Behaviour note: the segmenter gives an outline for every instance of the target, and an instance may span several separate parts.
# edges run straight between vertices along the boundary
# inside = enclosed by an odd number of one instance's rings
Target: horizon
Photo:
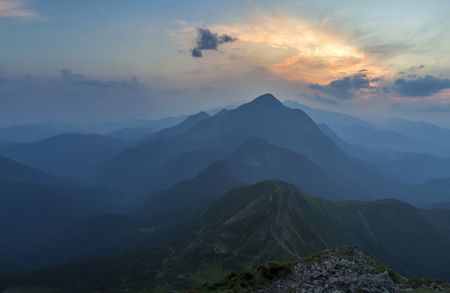
[[[140,122],[154,122],[173,119],[180,119],[180,121],[203,112],[213,116],[222,110],[227,109],[233,109],[242,105],[250,102],[265,94],[262,94],[246,100],[241,99],[232,103],[208,109],[202,109],[190,113],[184,112],[172,115],[156,117],[133,117],[114,119],[104,119],[88,121],[49,120],[51,119],[44,120],[20,122],[14,123],[0,124],[0,129],[5,129],[16,126],[51,125],[59,125],[87,127],[89,126],[113,123]],[[422,122],[431,124],[446,129],[450,129],[450,121],[441,123],[430,120],[420,119],[419,117],[413,118],[401,116],[375,117],[363,117],[356,114],[343,112],[338,110],[324,108],[310,105],[302,101],[290,99],[280,99],[275,96],[273,96],[285,106],[291,108],[293,107],[288,103],[294,103],[298,106],[303,106],[308,108],[347,115],[371,123],[376,124],[386,122],[397,119],[415,122]],[[91,133],[96,133],[95,131]]]
[[[125,3],[115,2],[68,1],[50,2],[39,0],[1,0],[0,5],[0,29],[4,41],[0,53],[0,125],[25,124],[46,121],[85,123],[131,119],[156,119],[189,114],[250,100],[263,92],[271,92],[280,100],[293,100],[309,106],[353,115],[372,122],[397,117],[418,121],[426,121],[450,128],[447,117],[450,112],[450,73],[445,65],[450,61],[446,53],[450,48],[450,37],[445,34],[450,25],[446,17],[450,11],[450,3],[443,1],[376,2],[345,1],[338,4],[324,1],[244,1],[231,1],[214,5],[206,1],[133,1]]]

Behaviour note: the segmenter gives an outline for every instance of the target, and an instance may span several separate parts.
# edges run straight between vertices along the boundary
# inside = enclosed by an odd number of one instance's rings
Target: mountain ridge
[[[184,153],[199,151],[208,151],[221,147],[223,155],[238,147],[248,139],[255,137],[259,137],[277,146],[291,149],[315,163],[327,171],[332,170],[348,177],[362,185],[379,192],[393,189],[396,183],[385,177],[367,163],[354,158],[337,147],[331,139],[326,136],[308,115],[301,110],[286,107],[272,95],[266,94],[238,107],[202,120],[178,135],[168,138],[159,138],[131,148],[117,156],[96,166],[93,170],[93,175],[99,183],[126,186],[142,186],[145,182],[147,191],[157,185],[159,170],[171,159]]]
[[[142,250],[93,262],[73,263],[29,274],[28,284],[43,284],[59,287],[73,286],[108,291],[109,287],[119,291],[125,288],[153,290],[157,292],[191,287],[208,282],[219,281],[233,271],[257,267],[269,261],[295,261],[321,249],[340,246],[356,246],[373,254],[390,267],[405,275],[428,275],[447,280],[450,272],[447,264],[450,260],[450,211],[438,210],[421,210],[400,201],[387,199],[371,202],[333,202],[308,196],[293,185],[275,180],[269,180],[250,185],[233,188],[196,215],[192,215],[193,226],[192,231],[181,238],[178,243],[171,242],[156,249]],[[111,267],[117,268],[108,275],[100,268]],[[410,246],[412,240],[416,245]]]
[[[102,135],[92,134],[62,134],[34,142],[18,144],[1,151],[0,154],[23,163],[43,170],[50,173],[71,178],[76,180],[82,172],[92,165],[117,154],[129,147],[133,144],[120,139]]]

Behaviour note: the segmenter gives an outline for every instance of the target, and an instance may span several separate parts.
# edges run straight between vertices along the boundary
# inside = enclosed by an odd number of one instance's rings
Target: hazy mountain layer
[[[131,189],[152,190],[161,188],[161,181],[168,180],[161,177],[161,172],[169,162],[184,154],[217,150],[222,156],[241,146],[247,140],[253,138],[261,138],[273,145],[289,149],[296,152],[317,165],[327,172],[337,173],[348,178],[367,189],[377,193],[394,193],[399,185],[381,174],[368,164],[358,160],[338,148],[303,111],[286,107],[270,94],[266,94],[233,110],[223,111],[211,117],[205,118],[183,132],[170,137],[164,136],[154,139],[127,150],[119,155],[96,166],[89,175],[96,182],[112,186],[127,187]],[[197,163],[202,162],[197,166],[206,166],[211,160],[199,158]],[[196,173],[184,174],[184,178],[178,179],[187,179],[196,175],[201,169],[195,169]]]
[[[39,184],[46,185],[73,185],[74,183],[67,180],[63,179],[57,177],[46,173],[42,171],[19,163],[10,159],[4,157],[0,157],[0,181],[18,182]]]
[[[60,176],[75,177],[79,177],[82,172],[97,163],[116,155],[130,146],[129,142],[107,136],[95,135],[69,134],[64,134],[38,141],[29,143],[15,145],[2,151],[3,155],[28,165]]]

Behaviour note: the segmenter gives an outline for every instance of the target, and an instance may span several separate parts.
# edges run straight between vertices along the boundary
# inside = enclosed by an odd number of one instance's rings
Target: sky
[[[46,121],[87,122],[136,118],[151,119],[192,113],[247,101],[269,91],[282,100],[294,100],[308,105],[351,114],[370,120],[381,120],[393,117],[432,121],[450,127],[450,17],[450,2],[445,0],[409,1],[334,1],[312,0],[282,1],[231,1],[83,0],[0,0],[0,125]]]

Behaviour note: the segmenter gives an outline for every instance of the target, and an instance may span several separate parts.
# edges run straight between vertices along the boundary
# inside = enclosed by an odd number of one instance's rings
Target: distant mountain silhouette
[[[50,244],[55,242],[60,237],[66,234],[68,229],[77,222],[85,218],[104,213],[120,210],[121,199],[119,194],[103,189],[85,189],[74,187],[50,185],[39,185],[34,183],[5,181],[0,180],[0,230],[2,234],[2,241],[0,241],[0,254],[4,260],[24,268],[39,268],[74,259],[71,255],[61,254],[57,251],[63,251],[65,247],[54,247],[50,248]],[[51,183],[46,180],[44,184]]]
[[[18,144],[18,143],[6,141],[0,141],[0,151],[4,149],[6,149]]]
[[[43,122],[44,123],[26,124],[19,124],[0,128],[0,140],[25,143],[40,140],[54,136],[64,133],[70,133],[78,131],[77,127],[63,123]]]
[[[289,100],[283,103],[290,107],[302,109],[317,123],[322,124],[327,124],[340,138],[345,140],[348,144],[372,148],[381,149],[382,151],[391,150],[405,152],[423,153],[441,156],[449,156],[450,152],[446,146],[450,140],[450,130],[444,129],[427,122],[419,122],[396,118],[387,121],[383,123],[377,124],[370,123],[360,118],[346,114],[311,107],[298,102]]]
[[[351,125],[341,126],[330,126],[339,136],[347,142],[353,144],[378,149],[384,149],[408,152],[431,154],[438,156],[450,156],[450,152],[448,147],[425,141],[418,140],[397,132],[380,128],[373,126],[368,126],[356,124]]]
[[[253,138],[245,142],[233,152],[222,159],[225,165],[234,177],[239,179],[247,183],[253,183],[264,180],[273,179],[281,180],[292,183],[306,192],[326,198],[330,198],[336,200],[349,199],[357,197],[364,197],[368,199],[375,196],[372,191],[362,188],[350,178],[331,172],[327,172],[314,163],[299,154],[287,149],[272,145],[259,138]]]
[[[132,145],[128,142],[107,136],[97,135],[71,134],[62,134],[57,136],[34,142],[15,145],[0,152],[3,155],[33,167],[61,176],[73,177],[77,178],[84,170],[101,161],[109,158],[119,153]]]
[[[153,135],[148,137],[147,140],[150,140],[160,138],[169,138],[186,131],[197,124],[201,121],[210,117],[212,117],[210,115],[205,112],[199,112],[199,113],[189,116],[180,123],[172,127],[166,128],[158,132]]]
[[[119,155],[96,166],[92,173],[99,183],[115,186],[128,186],[132,188],[140,187],[151,191],[151,186],[158,185],[157,178],[161,168],[171,160],[179,155],[196,151],[207,151],[218,149],[224,154],[231,152],[247,140],[255,137],[265,139],[268,143],[281,147],[286,148],[298,153],[328,172],[333,172],[349,178],[358,184],[376,192],[385,191],[388,186],[396,185],[368,165],[352,157],[337,147],[302,110],[287,108],[271,94],[265,94],[235,109],[219,113],[214,116],[202,120],[183,132],[171,137],[158,138],[129,149]]]
[[[143,216],[156,215],[167,215],[172,218],[174,212],[180,214],[189,215],[212,202],[236,185],[254,183],[262,180],[273,179],[283,180],[296,185],[311,194],[318,195],[325,198],[338,199],[342,200],[347,198],[362,197],[368,199],[376,196],[371,191],[360,188],[349,179],[335,174],[328,174],[315,164],[296,153],[287,149],[271,145],[259,138],[254,138],[247,141],[233,152],[221,159],[210,164],[195,177],[180,182],[165,191],[151,194],[148,198],[145,205],[140,209]]]
[[[143,139],[151,135],[153,132],[152,130],[144,127],[138,127],[134,128],[126,128],[115,130],[107,134],[109,136],[128,141],[138,141]]]
[[[362,125],[370,126],[370,123],[358,117],[346,114],[340,112],[336,112],[318,108],[311,107],[293,100],[288,100],[284,102],[286,106],[303,110],[306,113],[318,124],[324,124],[336,126],[357,124]]]
[[[7,126],[0,128],[0,141],[6,141],[26,143],[41,140],[62,134],[72,133],[83,134],[101,134],[106,135],[116,131],[127,129],[144,131],[148,134],[166,128],[174,126],[184,120],[187,116],[179,116],[177,117],[167,117],[153,120],[139,119],[133,119],[110,121],[95,122],[83,124],[55,122],[50,121],[38,123],[22,124]]]
[[[418,184],[435,179],[450,177],[450,158],[439,157],[427,154],[416,153],[388,150],[375,149],[362,146],[349,144],[342,139],[330,128],[325,124],[320,124],[319,126],[323,132],[339,146],[340,148],[358,158],[367,161],[376,166],[383,173],[396,180],[409,184]]]
[[[425,141],[439,145],[443,145],[450,146],[450,129],[446,129],[435,125],[431,123],[423,121],[414,121],[403,119],[397,118],[393,118],[381,124],[384,128],[401,133],[415,139]]]
[[[10,159],[4,157],[0,157],[0,181],[30,183],[44,185],[74,185],[74,183],[68,180],[57,177],[49,174],[42,171],[19,163]]]
[[[148,197],[147,202],[141,210],[141,214],[146,217],[151,216],[167,216],[173,219],[173,214],[182,215],[185,217],[193,214],[205,207],[235,186],[242,182],[235,178],[227,168],[224,162],[219,161],[211,164],[196,176],[188,180],[181,181],[165,191],[152,194]],[[176,222],[179,220],[179,216],[177,216]]]
[[[443,178],[431,180],[414,186],[410,191],[408,196],[416,203],[422,206],[427,205],[431,203],[442,202],[446,202],[450,197],[450,177],[446,178]]]

